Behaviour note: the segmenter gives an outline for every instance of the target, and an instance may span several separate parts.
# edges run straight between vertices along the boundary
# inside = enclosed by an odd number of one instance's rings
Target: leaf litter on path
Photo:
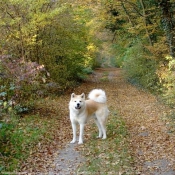
[[[154,174],[152,175],[164,174],[175,175],[175,134],[168,134],[168,129],[166,125],[167,119],[163,122],[162,118],[170,109],[157,101],[156,97],[133,86],[129,84],[122,78],[116,78],[116,84],[117,82],[116,91],[116,97],[117,105],[116,107],[120,114],[126,122],[127,127],[130,134],[130,143],[133,153],[133,157],[135,161],[135,165],[136,173],[145,175]],[[116,75],[118,75],[119,71],[116,71]]]
[[[166,116],[170,111],[170,109],[157,101],[156,97],[131,85],[124,80],[121,69],[110,69],[100,69],[90,76],[90,79],[85,83],[75,89],[74,92],[78,94],[83,92],[87,93],[94,88],[103,88],[107,94],[109,108],[116,110],[125,122],[129,133],[129,137],[128,139],[130,151],[134,160],[134,164],[135,174],[142,175],[175,175],[175,132],[169,133],[170,128],[168,124],[171,122]],[[54,108],[56,115],[60,116],[58,124],[54,123],[48,132],[53,132],[54,138],[49,143],[43,142],[44,146],[39,149],[43,150],[49,144],[52,150],[52,152],[49,157],[48,148],[45,154],[46,156],[40,155],[40,159],[45,160],[36,163],[32,165],[36,167],[34,171],[32,166],[26,167],[34,172],[39,167],[45,168],[42,172],[47,172],[61,174],[67,169],[69,170],[64,173],[76,173],[75,167],[78,167],[79,163],[85,160],[79,152],[80,151],[84,150],[83,146],[78,147],[75,145],[69,145],[72,136],[72,132],[68,115],[68,104],[70,95],[68,94],[57,99],[57,103],[50,104],[49,108]],[[91,138],[88,132],[92,129],[88,126],[85,132],[85,141],[91,142]],[[71,154],[77,161],[69,161]],[[30,160],[35,159],[37,153],[30,157]],[[120,174],[126,174],[121,171]],[[51,146],[55,143],[55,146]],[[101,157],[104,154],[100,154]]]
[[[121,69],[99,69],[96,73],[96,81],[98,84],[97,78],[98,74],[101,79],[103,72],[108,72],[108,79],[110,80],[105,87],[106,92],[108,97],[108,103],[111,107],[116,109],[122,117],[126,123],[127,128],[129,132],[129,137],[130,147],[135,164],[134,165],[136,174],[149,175],[156,175],[160,174],[169,175],[175,175],[175,133],[169,133],[170,128],[166,124],[172,122],[165,116],[172,110],[159,102],[155,96],[149,93],[137,88],[126,82],[123,77]]]

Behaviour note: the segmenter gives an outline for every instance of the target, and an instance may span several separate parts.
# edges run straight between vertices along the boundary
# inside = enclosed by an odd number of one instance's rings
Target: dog
[[[80,126],[80,129],[79,140],[78,144],[83,144],[83,139],[84,129],[85,125],[89,118],[93,117],[98,128],[99,132],[98,138],[106,139],[107,138],[106,133],[106,125],[107,117],[109,113],[109,111],[106,103],[107,99],[105,92],[106,91],[104,91],[100,89],[95,89],[91,91],[88,96],[89,100],[85,100],[85,95],[83,92],[81,95],[77,95],[74,93],[71,94],[71,98],[69,104],[70,115],[70,119],[72,127],[73,133],[73,140],[69,143],[75,143],[76,141],[76,132],[77,124],[81,125]]]

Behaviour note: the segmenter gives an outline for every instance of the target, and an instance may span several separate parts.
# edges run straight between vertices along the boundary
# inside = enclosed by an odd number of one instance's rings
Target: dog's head
[[[73,93],[71,95],[71,104],[73,107],[73,108],[77,109],[77,110],[82,108],[84,106],[85,102],[85,95],[83,92],[81,95],[77,95]]]

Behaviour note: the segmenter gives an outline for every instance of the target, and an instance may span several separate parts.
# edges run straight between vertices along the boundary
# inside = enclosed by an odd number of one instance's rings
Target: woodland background
[[[11,123],[12,119],[25,113],[29,113],[34,108],[36,100],[50,95],[61,95],[68,89],[76,86],[87,78],[87,74],[92,74],[94,69],[100,67],[120,67],[124,69],[126,80],[135,85],[156,94],[165,103],[174,108],[175,86],[175,3],[173,0],[112,0],[87,0],[83,1],[59,0],[42,0],[38,1],[28,0],[3,0],[0,4],[0,99],[0,127],[1,131],[0,136],[0,141],[6,145],[13,143],[9,138],[13,138],[10,134],[16,125]],[[10,154],[7,147],[0,147],[3,157],[8,157]],[[5,166],[0,166],[1,170]]]

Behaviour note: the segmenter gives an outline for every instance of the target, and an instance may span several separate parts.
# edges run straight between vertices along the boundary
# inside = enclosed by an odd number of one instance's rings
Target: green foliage
[[[111,46],[111,50],[114,56],[115,56],[113,61],[116,67],[123,67],[123,64],[126,59],[125,55],[126,55],[127,50],[133,45],[133,40],[131,40],[132,35],[131,35],[124,31],[117,31],[116,34],[118,36],[118,40],[117,43],[113,43],[112,48]]]
[[[67,26],[66,28],[56,29],[55,31],[59,36],[61,32],[65,36],[63,40],[61,41],[59,45],[57,45],[58,41],[58,39],[54,40],[52,40],[53,47],[55,43],[55,48],[57,47],[57,49],[55,49],[50,54],[50,47],[49,49],[45,55],[49,53],[49,55],[47,56],[52,56],[51,60],[50,58],[45,61],[51,61],[50,63],[46,63],[47,67],[48,65],[49,72],[51,72],[51,77],[59,83],[63,88],[63,89],[68,87],[78,80],[83,78],[84,80],[84,70],[88,67],[92,67],[93,65],[93,53],[92,49],[89,49],[89,44],[90,44],[87,37],[86,36],[86,31],[85,27],[77,22],[75,23],[71,17],[71,15],[69,15],[70,11],[63,17],[62,25]],[[68,19],[69,17],[69,22],[65,24],[64,25],[64,21],[68,21],[67,17]],[[69,25],[73,26],[70,29]],[[46,43],[46,45],[51,45],[48,43]],[[56,61],[54,59],[55,57]],[[79,38],[81,37],[82,39]]]
[[[18,59],[11,61],[10,59],[0,59],[1,60],[2,60],[1,65],[2,69],[1,70],[3,77],[2,75],[0,90],[0,111],[1,115],[5,115],[7,114],[9,115],[13,113],[18,114],[27,113],[32,106],[33,101],[37,99],[39,90],[40,90],[42,85],[46,80],[46,76],[44,76],[48,73],[46,72],[43,65],[40,65],[35,62],[25,62],[24,60]]]
[[[115,57],[111,57],[110,60],[110,65],[113,67],[120,67],[120,62],[118,60],[117,61]]]
[[[8,86],[8,84],[5,86],[2,85],[0,88],[0,117],[3,117],[1,116],[3,113],[7,113],[12,111],[13,104],[12,97],[14,96],[15,92],[15,88],[14,84],[9,84]]]
[[[137,1],[133,0],[129,1],[110,1],[106,0],[105,9],[106,7],[106,26],[113,34],[113,52],[115,56],[117,65],[125,69],[128,80],[132,83],[155,92],[161,92],[163,96],[170,101],[167,103],[172,103],[174,96],[174,85],[175,81],[173,77],[173,71],[168,71],[168,64],[165,58],[167,55],[171,55],[174,59],[174,53],[175,44],[173,39],[174,33],[174,26],[175,26],[173,21],[174,17],[172,10],[174,7],[172,2],[168,2],[162,1],[158,2],[154,0],[149,1],[145,1],[141,0]]]
[[[59,86],[64,89],[70,86],[81,79],[85,78],[83,70],[88,67],[92,67],[94,63],[94,58],[96,50],[93,37],[89,33],[89,28],[86,24],[91,20],[92,16],[91,10],[84,7],[77,6],[73,7],[71,4],[57,1],[42,0],[38,2],[30,0],[12,1],[9,0],[1,2],[2,10],[0,14],[3,18],[0,24],[0,28],[2,31],[2,41],[1,45],[3,49],[2,53],[7,55],[7,53],[19,58],[22,58],[26,61],[34,61],[40,64],[44,64],[51,76],[52,80],[58,82]]]
[[[16,169],[19,168],[19,162],[24,160],[28,157],[30,153],[30,149],[32,148],[34,144],[38,142],[38,141],[42,136],[42,135],[45,131],[44,127],[42,127],[36,126],[39,124],[33,124],[34,120],[36,120],[37,116],[33,116],[29,117],[25,122],[25,119],[20,119],[13,116],[11,120],[7,122],[0,122],[0,131],[1,129],[0,136],[0,143],[1,141],[0,147],[1,157],[2,159],[3,156],[3,160],[1,159],[0,162],[0,169],[3,171],[7,171],[12,172]]]
[[[159,77],[159,80],[162,85],[162,96],[165,103],[173,107],[175,104],[174,100],[175,96],[175,76],[174,78],[175,70],[175,60],[170,56],[166,56],[164,60],[164,64],[160,64],[159,71],[158,69],[157,73]]]
[[[152,92],[156,90],[159,90],[158,77],[156,73],[157,67],[157,63],[154,59],[150,59],[151,55],[148,53],[147,52],[139,42],[132,47],[128,48],[127,53],[126,51],[125,58],[124,67],[128,81],[129,81],[133,84],[140,86],[143,88],[151,90]]]

